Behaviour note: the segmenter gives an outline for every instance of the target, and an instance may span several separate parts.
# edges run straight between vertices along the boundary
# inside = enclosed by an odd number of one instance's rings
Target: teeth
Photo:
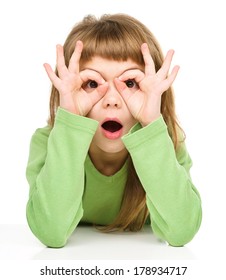
[[[115,121],[107,121],[103,123],[102,126],[105,130],[112,132],[112,133],[117,131],[121,129],[122,127],[123,126],[119,123]]]

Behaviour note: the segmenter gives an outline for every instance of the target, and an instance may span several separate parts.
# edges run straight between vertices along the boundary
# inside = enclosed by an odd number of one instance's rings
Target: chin
[[[122,144],[110,143],[106,145],[103,145],[100,149],[105,152],[108,153],[116,153],[125,152],[126,149],[125,146],[121,143]]]

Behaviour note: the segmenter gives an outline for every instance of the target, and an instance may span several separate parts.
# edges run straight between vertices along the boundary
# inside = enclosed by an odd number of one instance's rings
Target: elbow
[[[61,248],[65,246],[67,242],[67,236],[62,226],[61,228],[54,223],[38,223],[37,220],[33,217],[27,214],[27,221],[30,229],[36,238],[43,244],[48,247],[53,248]]]
[[[199,213],[199,214],[192,218],[188,219],[183,219],[179,221],[166,225],[162,228],[160,229],[155,223],[152,227],[154,233],[159,237],[167,242],[170,246],[177,247],[181,247],[185,245],[191,241],[194,237],[198,231],[200,227],[202,218],[202,214],[201,209]]]
[[[40,212],[36,211],[32,208],[27,207],[26,216],[27,214],[27,221],[30,228],[32,232],[40,241],[42,243],[46,246],[52,248],[63,248],[66,244],[68,239],[76,227],[82,216],[83,212],[82,208],[78,211],[73,220],[63,218],[67,215],[56,215],[52,216],[46,215],[41,215]]]
[[[181,247],[189,243],[194,237],[198,231],[200,227],[202,218],[201,214],[200,214],[195,221],[185,222],[174,227],[174,229],[171,229],[166,236],[166,240],[169,244],[171,246],[177,247]]]
[[[65,233],[60,230],[59,230],[54,227],[50,228],[45,231],[46,232],[39,233],[38,238],[44,245],[50,248],[61,248],[65,246],[67,242],[67,238]]]
[[[169,245],[173,247],[181,247],[185,245],[191,241],[193,239],[194,235],[188,234],[184,234],[184,232],[181,233],[177,231],[176,233],[168,235],[167,237],[166,235],[166,240]]]
[[[67,241],[68,240],[66,240],[61,237],[55,237],[57,236],[51,237],[41,236],[36,235],[36,236],[42,244],[49,248],[62,248],[66,245]]]
[[[32,232],[39,241],[44,245],[51,248],[61,248],[65,246],[67,242],[67,238],[65,232],[62,232],[62,230],[56,228],[55,226],[37,227],[30,221],[28,219],[28,224]]]

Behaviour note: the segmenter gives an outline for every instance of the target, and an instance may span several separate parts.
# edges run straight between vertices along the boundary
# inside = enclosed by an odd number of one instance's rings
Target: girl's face
[[[87,116],[88,117],[99,122],[98,128],[95,134],[91,144],[92,147],[96,152],[101,151],[108,153],[117,153],[125,150],[125,147],[121,139],[122,136],[128,133],[132,126],[137,122],[133,117],[127,107],[122,97],[118,91],[115,85],[114,79],[117,78],[125,72],[132,69],[137,69],[142,70],[142,67],[131,60],[123,61],[110,60],[97,56],[92,58],[92,60],[83,64],[81,70],[93,71],[102,77],[106,81],[108,85],[106,93],[102,99],[95,104]],[[91,94],[93,90],[97,88],[98,84],[94,81],[90,81],[84,85],[84,89]],[[138,89],[138,86],[134,80],[129,80],[125,82],[131,91],[131,94]]]

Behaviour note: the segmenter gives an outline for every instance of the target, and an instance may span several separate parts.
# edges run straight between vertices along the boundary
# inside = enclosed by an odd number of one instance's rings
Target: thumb
[[[106,81],[105,83],[99,86],[98,87],[97,89],[90,94],[90,99],[91,97],[92,103],[93,105],[97,103],[100,99],[102,99],[105,94],[106,94],[108,88],[108,84]]]
[[[117,78],[115,78],[114,81],[116,87],[118,91],[126,103],[127,103],[127,102],[131,96],[131,93],[126,84],[119,79]]]

